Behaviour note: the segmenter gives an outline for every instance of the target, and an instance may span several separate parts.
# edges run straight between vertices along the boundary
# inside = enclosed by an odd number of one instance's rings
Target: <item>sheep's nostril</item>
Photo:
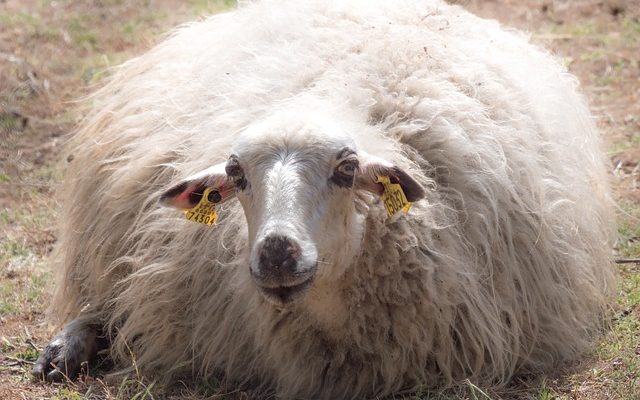
[[[267,275],[268,274],[287,275],[295,273],[297,264],[297,260],[300,256],[301,252],[300,246],[292,240],[282,235],[271,235],[266,237],[261,245],[259,253],[259,267],[261,274]]]

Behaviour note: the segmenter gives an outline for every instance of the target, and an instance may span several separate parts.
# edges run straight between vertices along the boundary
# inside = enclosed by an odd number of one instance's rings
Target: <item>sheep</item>
[[[610,260],[612,203],[597,131],[574,77],[548,53],[528,43],[527,37],[439,0],[264,1],[243,4],[236,10],[183,26],[149,52],[123,64],[91,99],[93,107],[69,145],[74,157],[67,170],[58,245],[51,259],[59,277],[51,309],[64,326],[42,353],[32,373],[51,382],[75,374],[100,351],[107,351],[116,371],[129,371],[133,362],[145,374],[168,382],[185,376],[205,380],[220,373],[237,386],[289,398],[364,398],[421,386],[445,387],[467,379],[490,388],[504,385],[516,374],[542,372],[580,356],[599,333],[616,283]],[[400,196],[399,204],[384,204],[391,194]],[[193,210],[209,206],[204,216]]]

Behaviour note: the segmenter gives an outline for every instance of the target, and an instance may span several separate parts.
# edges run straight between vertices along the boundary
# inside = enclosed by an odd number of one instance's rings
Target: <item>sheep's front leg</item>
[[[37,360],[32,370],[32,374],[37,378],[51,382],[60,382],[67,378],[73,380],[82,369],[95,360],[99,350],[104,347],[104,339],[100,337],[100,330],[97,324],[80,319],[76,319],[67,324],[51,341],[44,349]]]

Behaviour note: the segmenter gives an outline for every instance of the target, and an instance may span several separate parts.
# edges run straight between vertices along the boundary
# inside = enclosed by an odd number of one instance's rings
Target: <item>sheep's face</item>
[[[279,117],[254,126],[239,136],[227,161],[204,170],[166,192],[162,200],[166,204],[180,208],[191,208],[200,201],[206,187],[218,192],[213,199],[222,203],[236,197],[243,207],[248,225],[250,256],[248,262],[251,276],[261,294],[269,300],[280,305],[298,299],[319,280],[337,279],[358,253],[363,229],[362,216],[356,212],[354,195],[360,190],[380,194],[383,188],[376,182],[379,175],[386,175],[400,183],[410,201],[415,201],[424,195],[422,188],[407,174],[390,163],[359,151],[350,136],[336,127],[320,122]]]

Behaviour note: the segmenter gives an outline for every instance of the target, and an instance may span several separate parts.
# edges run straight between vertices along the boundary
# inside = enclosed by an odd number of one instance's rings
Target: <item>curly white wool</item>
[[[53,308],[66,320],[76,317],[87,302],[92,305],[83,312],[118,331],[111,354],[124,366],[132,351],[141,370],[169,378],[187,373],[205,377],[221,370],[232,381],[273,390],[286,397],[360,398],[420,385],[444,385],[464,379],[491,385],[505,384],[515,372],[540,370],[578,356],[597,332],[615,283],[609,263],[611,229],[610,200],[596,129],[574,78],[549,55],[528,43],[526,37],[437,0],[271,1],[243,5],[239,10],[181,27],[147,54],[125,63],[95,97],[93,109],[74,138],[73,155],[63,192],[67,195],[58,246],[53,258],[60,275]],[[410,216],[387,222],[384,208],[371,196],[358,196],[356,210],[364,221],[364,236],[358,255],[348,262],[337,284],[313,287],[302,306],[278,310],[259,296],[249,279],[246,221],[237,203],[225,204],[219,223],[212,228],[181,220],[178,212],[157,206],[158,198],[173,183],[226,159],[236,135],[277,108],[310,97],[331,111],[340,110],[340,121],[361,129],[349,131],[355,143],[369,153],[406,167],[428,190],[427,199],[413,205]]]

